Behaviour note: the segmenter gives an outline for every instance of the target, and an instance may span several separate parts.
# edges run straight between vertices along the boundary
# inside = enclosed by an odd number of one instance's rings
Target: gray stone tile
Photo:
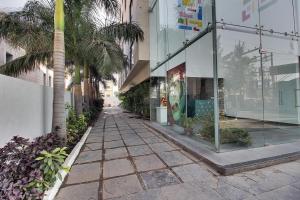
[[[100,179],[100,170],[101,172],[100,162],[96,162],[98,163],[93,163],[78,165],[73,166],[71,169],[67,179],[66,184],[74,184],[81,183],[85,182],[96,181]]]
[[[130,139],[124,140],[124,143],[128,146],[140,145],[145,144],[141,139],[137,138],[138,139]]]
[[[197,183],[189,182],[190,183],[179,184],[161,188],[161,195],[160,195],[162,200],[224,200],[218,193],[209,187],[201,185]]]
[[[105,134],[105,136],[110,135],[116,135],[121,134],[117,131],[106,131]]]
[[[102,143],[91,143],[84,145],[89,148],[87,149],[94,150],[98,150],[102,149]]]
[[[154,137],[144,138],[144,140],[147,144],[160,143],[164,142],[165,141],[160,138],[155,136]]]
[[[143,191],[143,190],[136,175],[132,175],[128,176],[122,177],[106,180],[104,180],[103,189],[103,197],[104,199],[108,199],[120,197],[128,195],[137,193]]]
[[[176,184],[179,184],[180,182],[177,178],[171,171],[167,169],[162,169],[164,170],[158,170],[146,172],[140,174],[145,185],[147,189],[159,188],[161,187],[168,186]]]
[[[174,166],[186,164],[193,163],[193,161],[188,158],[178,151],[173,151],[171,152],[160,152],[159,155],[164,162],[169,166]]]
[[[105,160],[109,160],[119,158],[123,158],[128,157],[128,155],[127,151],[125,147],[121,147],[121,148],[110,149],[106,149],[105,152]]]
[[[166,167],[163,163],[156,155],[152,154],[151,155],[135,157],[134,156],[133,160],[137,168],[138,173],[139,172],[143,171],[147,171],[156,169],[160,169]]]
[[[98,200],[99,198],[98,193],[99,195],[99,182],[92,182],[94,183],[89,183],[85,184],[75,185],[62,188],[60,190],[56,198],[54,199],[59,200]]]
[[[184,182],[195,181],[201,181],[211,185],[216,184],[218,180],[217,179],[212,173],[207,170],[208,169],[203,168],[197,164],[189,164],[191,165],[187,165],[176,167],[174,167],[173,170]]]
[[[124,140],[131,139],[140,139],[140,137],[136,134],[123,134],[122,137]]]
[[[142,133],[149,130],[144,127],[137,127],[133,129],[136,130],[134,131],[138,133]]]
[[[170,151],[175,150],[175,148],[171,146],[167,143],[163,142],[165,143],[161,143],[149,144],[149,145],[152,149],[153,151],[158,153],[159,152]]]
[[[300,181],[300,163],[294,162],[291,162],[287,163],[274,166],[273,168],[277,169],[292,176],[297,177]]]
[[[300,190],[297,189],[293,187],[289,186],[287,186],[274,190],[258,195],[257,198],[260,200],[299,200],[300,198]]]
[[[90,133],[88,137],[89,138],[96,138],[103,137],[104,133],[96,133],[98,134],[94,133]]]
[[[144,138],[148,138],[156,136],[152,133],[150,132],[139,132],[141,133],[137,133],[140,137]]]
[[[122,131],[127,130],[131,130],[131,128],[127,125],[121,125],[123,126],[118,125],[119,130]]]
[[[89,151],[81,152],[77,158],[75,162],[77,164],[87,163],[90,162],[101,161],[102,159],[102,151],[100,150],[96,150],[98,151]]]
[[[147,155],[153,153],[151,149],[146,145],[142,145],[138,146],[134,146],[128,147],[129,152],[131,156],[136,156]]]
[[[295,178],[287,174],[285,174],[278,170],[275,170],[271,168],[266,168],[264,169],[247,172],[241,174],[237,174],[233,176],[221,177],[222,180],[231,185],[235,187],[256,195],[276,189],[296,182]]]
[[[119,140],[123,139],[121,137],[121,135],[117,134],[116,134],[112,135],[105,135],[104,137],[104,141],[107,142]]]
[[[128,159],[120,159],[116,160],[106,161],[104,163],[104,167],[103,174],[104,178],[116,177],[117,176],[125,175],[129,174],[134,173],[134,169],[131,163]]]
[[[153,189],[139,192],[134,194],[126,195],[123,196],[118,198],[113,198],[109,200],[168,200],[164,198],[163,198],[161,194],[161,189],[159,188],[157,189]]]
[[[253,197],[252,196],[251,194],[240,189],[232,186],[223,182],[219,182],[217,187],[216,190],[224,199],[229,200],[243,200],[249,197]]]
[[[117,140],[119,141],[104,142],[104,147],[105,149],[110,148],[124,147],[124,144],[122,140]]]
[[[292,184],[291,183],[292,186],[300,190],[300,181]]]
[[[128,129],[124,130],[120,130],[120,134],[131,134],[136,133],[131,129]]]
[[[91,138],[87,138],[86,142],[84,143],[102,143],[103,140],[102,137],[96,137],[98,138],[93,137]]]

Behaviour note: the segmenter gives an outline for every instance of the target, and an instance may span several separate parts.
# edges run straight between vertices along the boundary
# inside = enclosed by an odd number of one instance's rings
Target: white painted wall
[[[51,131],[52,115],[53,89],[49,87],[42,86],[37,84],[6,76],[0,75],[0,131],[1,135],[0,142],[0,147],[7,143],[13,136],[17,135],[28,138],[32,138],[40,136]],[[72,94],[69,92],[65,92],[65,102],[73,106],[72,99]]]

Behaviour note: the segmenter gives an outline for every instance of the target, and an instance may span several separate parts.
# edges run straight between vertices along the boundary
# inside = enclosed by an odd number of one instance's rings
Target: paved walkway
[[[82,151],[78,157],[56,199],[61,200],[100,200],[104,199],[119,200],[219,200],[223,199],[234,200],[300,200],[300,161],[293,162],[225,177],[220,176],[201,161],[190,155],[155,132],[144,126],[142,120],[134,118],[129,114],[121,112],[117,109],[106,109],[104,118],[99,119],[90,134]]]

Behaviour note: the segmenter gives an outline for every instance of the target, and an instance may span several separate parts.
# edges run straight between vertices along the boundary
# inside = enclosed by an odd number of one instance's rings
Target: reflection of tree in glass
[[[224,84],[227,86],[224,88],[230,95],[238,95],[242,96],[246,93],[246,89],[250,87],[250,88],[254,88],[255,78],[256,77],[253,62],[256,62],[257,57],[253,56],[251,59],[247,54],[252,52],[252,50],[247,52],[245,48],[245,42],[239,42],[234,48],[234,50],[226,55],[221,57],[221,60],[224,71]]]

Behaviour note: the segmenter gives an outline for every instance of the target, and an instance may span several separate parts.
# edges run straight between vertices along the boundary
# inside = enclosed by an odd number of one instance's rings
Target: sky
[[[26,0],[0,0],[0,8],[22,8],[25,4],[28,1]]]

